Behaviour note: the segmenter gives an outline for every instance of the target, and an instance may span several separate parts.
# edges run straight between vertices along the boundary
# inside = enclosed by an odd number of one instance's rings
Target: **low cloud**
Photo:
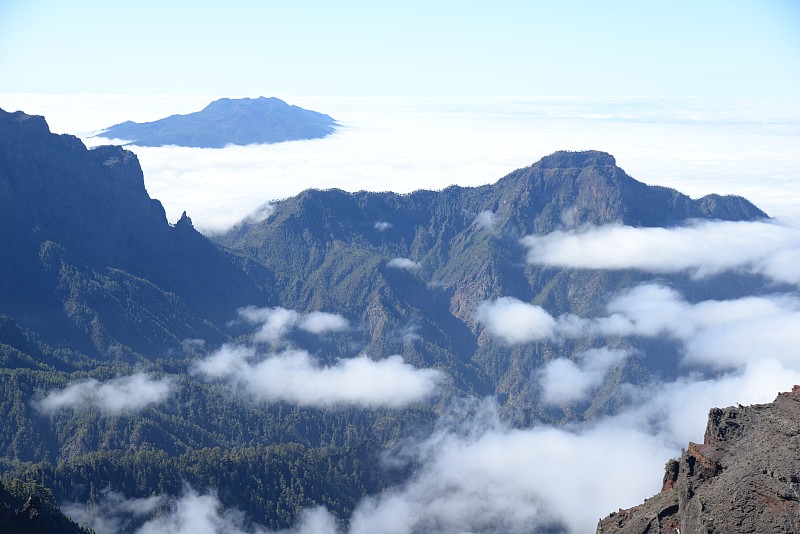
[[[348,534],[428,532],[491,532],[526,533],[558,526],[573,534],[593,531],[600,518],[621,507],[631,507],[659,491],[666,459],[679,455],[689,441],[702,441],[709,407],[770,402],[781,391],[800,381],[800,358],[788,363],[767,357],[748,363],[744,368],[712,378],[683,377],[671,382],[623,387],[629,406],[614,416],[558,428],[543,424],[530,429],[512,429],[501,419],[495,399],[468,399],[442,414],[435,430],[422,440],[404,442],[386,461],[398,466],[410,462],[417,466],[408,481],[361,500],[351,516]],[[202,495],[188,488],[167,513],[144,524],[138,534],[150,534],[154,532],[267,533],[266,529],[248,524],[240,511],[222,508],[214,493]],[[306,510],[297,525],[283,534],[336,534],[344,531],[326,509],[317,507]],[[147,502],[132,508],[148,509]]]
[[[545,310],[538,306],[526,303],[512,297],[502,297],[493,301],[484,301],[477,308],[475,314],[476,321],[484,324],[491,334],[500,338],[508,344],[520,344],[553,337],[556,333],[557,321]]]
[[[795,228],[775,222],[738,222],[706,221],[675,228],[639,228],[617,225],[611,225],[574,231],[557,231],[541,236],[533,235],[523,238],[521,243],[528,248],[527,259],[529,263],[551,266],[596,269],[638,269],[655,273],[691,272],[695,277],[699,278],[727,271],[744,271],[766,276],[777,282],[800,285],[800,271],[796,267],[800,262],[800,232]]]
[[[116,415],[141,411],[151,405],[165,401],[173,392],[173,380],[168,377],[156,380],[143,373],[137,373],[129,376],[116,378],[103,382],[94,379],[90,379],[72,383],[63,389],[51,391],[43,398],[34,404],[36,408],[45,413],[51,413],[63,409],[71,409],[75,410],[88,409],[97,410],[106,415]]]
[[[598,348],[589,350],[579,355],[575,361],[565,358],[560,358],[547,362],[542,368],[539,375],[539,384],[542,389],[542,399],[546,404],[559,405],[586,400],[591,392],[602,384],[609,371],[628,357],[628,351],[604,348]]]
[[[166,496],[153,496],[145,498],[137,498],[127,499],[120,493],[107,489],[102,491],[96,502],[89,504],[83,504],[69,501],[62,503],[61,508],[62,512],[84,528],[91,529],[97,534],[117,534],[121,532],[130,532],[153,514],[158,507],[164,504],[166,500]]]
[[[473,415],[465,420],[461,417],[443,418],[439,429],[427,439],[404,452],[422,465],[407,483],[363,500],[351,516],[351,534],[374,532],[491,532],[528,533],[562,525],[572,532],[591,532],[599,518],[625,504],[634,505],[642,496],[657,492],[663,470],[663,463],[674,452],[645,432],[613,424],[569,430],[545,426],[527,430],[512,430],[500,421],[494,401],[487,400],[478,404]]]
[[[414,261],[408,258],[402,257],[397,257],[388,261],[386,265],[389,268],[401,269],[406,270],[414,270],[420,268],[420,263]]]
[[[262,222],[266,220],[273,214],[275,210],[275,206],[271,203],[267,202],[258,207],[245,217],[245,222],[256,223]]]
[[[377,221],[374,223],[374,227],[377,231],[382,232],[386,230],[387,230],[393,226],[391,223],[384,221]]]
[[[753,296],[723,301],[705,301],[689,304],[676,290],[655,284],[644,284],[627,291],[611,301],[607,307],[609,315],[595,318],[583,318],[569,313],[554,317],[541,307],[507,297],[481,303],[476,310],[476,320],[485,325],[487,331],[510,345],[567,338],[600,337],[609,336],[668,337],[683,343],[686,362],[702,364],[722,369],[740,367],[752,359],[767,354],[789,361],[800,356],[800,348],[793,333],[800,331],[800,299],[792,295]],[[558,364],[565,373],[567,364]]]
[[[415,342],[421,339],[421,337],[418,333],[421,329],[420,325],[414,323],[410,323],[401,329],[397,335],[402,343],[407,346],[411,345]]]
[[[398,458],[411,458],[420,465],[408,482],[363,500],[352,515],[350,533],[434,531],[443,532],[531,532],[561,525],[570,533],[593,532],[598,520],[621,507],[633,507],[660,490],[665,460],[678,456],[689,441],[702,441],[709,407],[770,402],[779,392],[800,381],[800,358],[788,363],[767,357],[748,363],[743,369],[704,380],[687,375],[673,382],[623,387],[629,406],[617,415],[562,427],[540,425],[530,429],[512,429],[499,418],[496,403],[488,399],[477,404],[471,417],[458,413],[443,416],[437,430],[426,439],[398,452]]]
[[[62,505],[62,510],[80,525],[92,529],[99,534],[117,534],[121,532],[133,532],[137,534],[159,534],[163,533],[182,534],[335,534],[338,528],[335,518],[322,506],[303,511],[295,528],[276,532],[248,521],[244,513],[237,509],[223,507],[215,492],[200,494],[188,485],[182,495],[173,502],[170,507],[162,511],[167,499],[164,494],[143,499],[126,499],[122,494],[106,490],[96,503],[89,505],[67,502]]]
[[[341,315],[317,311],[306,313],[302,313],[280,307],[270,308],[258,308],[250,306],[237,311],[240,317],[251,324],[260,325],[253,335],[254,340],[265,343],[278,344],[291,330],[295,328],[317,335],[321,335],[329,333],[346,331],[349,327],[349,322]]]
[[[495,214],[490,210],[484,210],[479,213],[476,217],[474,223],[478,229],[485,229],[492,232],[496,230],[497,222],[497,218]]]
[[[347,330],[349,326],[348,321],[340,315],[324,312],[315,311],[303,315],[298,323],[298,328],[307,332],[318,335],[330,332],[341,332]]]
[[[321,366],[304,350],[288,350],[276,354],[260,355],[251,347],[225,345],[209,357],[197,363],[195,367],[196,373],[210,380],[222,380],[238,388],[258,401],[267,402],[287,402],[305,406],[330,407],[342,405],[354,405],[364,407],[383,407],[396,408],[424,400],[432,395],[443,378],[441,371],[429,369],[417,369],[403,361],[402,357],[397,354],[376,362],[364,355],[353,358],[340,359],[333,366]]]

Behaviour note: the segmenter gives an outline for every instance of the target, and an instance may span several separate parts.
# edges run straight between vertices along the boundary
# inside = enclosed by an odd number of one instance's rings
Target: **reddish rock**
[[[779,394],[773,403],[746,407],[713,408],[710,412],[703,444],[690,443],[678,461],[671,460],[667,465],[661,492],[641,505],[614,513],[601,520],[597,528],[597,534],[719,533],[724,534],[750,534],[800,532],[800,386],[794,386],[791,392]]]

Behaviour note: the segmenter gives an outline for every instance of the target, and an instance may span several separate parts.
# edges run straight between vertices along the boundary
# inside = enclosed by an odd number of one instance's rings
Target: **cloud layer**
[[[528,249],[527,259],[529,263],[553,266],[596,269],[638,269],[655,273],[689,272],[699,278],[732,270],[745,271],[764,275],[778,282],[800,285],[800,271],[796,267],[800,262],[800,231],[793,227],[772,222],[739,222],[707,221],[676,228],[637,228],[618,225],[611,225],[571,231],[558,231],[542,236],[533,235],[523,238],[522,242]]]
[[[476,320],[484,324],[488,332],[509,344],[517,344],[562,338],[585,338],[611,336],[668,337],[684,343],[686,361],[703,364],[722,369],[740,367],[752,359],[765,354],[790,362],[800,357],[800,346],[794,333],[800,331],[800,298],[782,294],[746,297],[723,301],[686,302],[675,290],[656,284],[645,284],[629,290],[611,301],[607,307],[609,315],[596,318],[583,318],[570,314],[554,317],[541,307],[507,297],[481,303],[476,312]]]
[[[165,495],[153,496],[148,498],[126,499],[122,494],[108,490],[102,492],[99,500],[90,506],[68,501],[62,505],[62,510],[80,525],[93,529],[98,534],[118,534],[122,532],[133,532],[137,534],[270,534],[274,532],[256,524],[250,524],[242,512],[234,508],[224,508],[214,492],[202,494],[187,485],[182,494],[167,509],[156,514],[156,508],[162,508],[167,500]],[[298,523],[294,528],[273,534],[335,534],[338,528],[334,517],[322,507],[304,510]]]
[[[151,405],[165,401],[173,392],[173,380],[168,377],[156,380],[143,373],[137,373],[129,376],[116,378],[103,382],[94,379],[90,379],[72,383],[63,389],[51,391],[43,398],[35,403],[36,408],[45,413],[51,413],[63,409],[93,409],[107,415],[116,415],[140,411]]]
[[[257,400],[265,402],[283,401],[305,406],[331,407],[339,405],[353,405],[365,407],[383,407],[396,408],[424,400],[434,393],[443,376],[440,371],[429,369],[417,369],[403,361],[402,357],[397,355],[376,361],[364,355],[353,358],[340,359],[333,366],[321,366],[304,350],[291,350],[259,357],[254,348],[226,345],[196,365],[196,372],[207,379],[225,381],[239,388]]]
[[[304,189],[337,187],[348,191],[387,190],[403,193],[419,189],[441,189],[450,185],[472,186],[487,184],[556,150],[600,149],[611,152],[631,176],[643,181],[674,188],[695,197],[710,193],[743,194],[772,215],[794,217],[800,196],[796,170],[800,164],[796,143],[796,113],[776,102],[682,99],[534,97],[530,98],[448,99],[317,98],[276,95],[303,107],[328,113],[345,126],[327,139],[217,150],[133,147],[142,164],[149,193],[163,202],[170,220],[175,222],[186,209],[197,227],[205,231],[227,228],[267,201],[294,195]],[[74,95],[0,94],[2,109],[44,114],[55,132],[79,134],[129,120],[150,121],[173,114],[196,111],[221,95]]]
[[[579,355],[575,361],[565,358],[557,358],[546,363],[539,372],[539,384],[542,390],[542,400],[548,404],[559,405],[586,400],[590,392],[602,384],[608,372],[614,367],[626,359],[629,355],[628,351],[603,348],[589,350]]]

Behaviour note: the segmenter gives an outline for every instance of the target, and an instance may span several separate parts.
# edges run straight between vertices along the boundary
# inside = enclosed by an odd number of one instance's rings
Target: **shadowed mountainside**
[[[43,117],[0,111],[0,249],[0,314],[12,315],[20,325],[35,331],[51,343],[98,355],[116,347],[153,357],[186,338],[223,339],[218,325],[230,320],[238,307],[264,299],[265,290],[253,284],[244,271],[258,267],[218,248],[194,229],[188,216],[170,226],[161,203],[148,197],[138,160],[132,152],[111,145],[89,150],[74,136],[51,134]],[[260,279],[268,283],[269,273],[262,273]]]

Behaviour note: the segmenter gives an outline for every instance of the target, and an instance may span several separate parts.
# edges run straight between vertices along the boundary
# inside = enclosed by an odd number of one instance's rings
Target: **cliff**
[[[19,326],[37,333],[49,344],[82,350],[89,354],[106,354],[110,347],[124,347],[152,358],[186,338],[223,339],[218,326],[228,321],[238,307],[264,301],[264,291],[250,283],[242,267],[248,263],[214,245],[193,228],[187,216],[174,225],[168,224],[162,204],[149,196],[136,154],[117,146],[104,146],[89,150],[75,136],[51,134],[44,117],[0,110],[0,229],[0,313],[15,318]],[[270,280],[267,272],[261,279]]]
[[[757,534],[769,532],[800,532],[800,402],[800,386],[795,386],[790,393],[780,393],[772,404],[711,409],[703,444],[690,443],[678,461],[670,460],[667,465],[661,492],[638,506],[613,513],[599,523],[597,534],[719,533],[724,534]]]

